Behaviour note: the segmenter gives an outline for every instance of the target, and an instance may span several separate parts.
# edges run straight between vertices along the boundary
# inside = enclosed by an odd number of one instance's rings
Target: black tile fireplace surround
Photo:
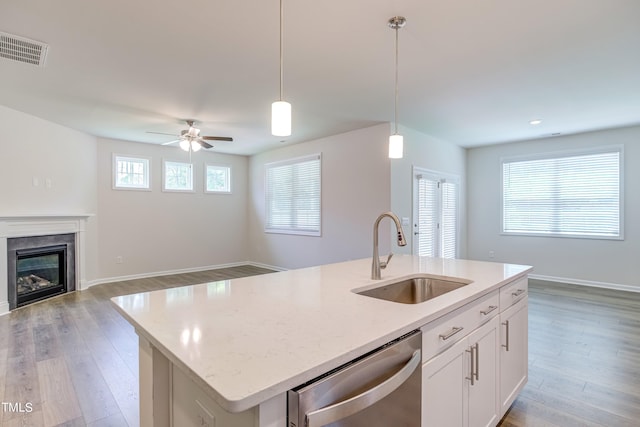
[[[8,273],[8,291],[9,309],[12,310],[24,305],[67,292],[75,290],[76,286],[75,267],[75,233],[54,235],[19,237],[7,239]]]

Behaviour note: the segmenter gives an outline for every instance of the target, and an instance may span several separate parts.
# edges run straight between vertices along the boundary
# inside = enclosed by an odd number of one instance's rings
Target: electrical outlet
[[[208,411],[200,401],[196,399],[195,401],[196,405],[196,411],[197,427],[215,427],[215,419],[213,415]]]
[[[116,264],[122,264],[123,262],[123,257],[121,256],[116,256]]]
[[[489,250],[489,259],[494,259],[495,255],[495,253],[492,249],[490,252]]]

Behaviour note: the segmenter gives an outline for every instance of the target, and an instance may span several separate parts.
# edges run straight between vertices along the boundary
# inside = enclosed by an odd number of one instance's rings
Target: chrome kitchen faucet
[[[378,251],[378,246],[379,234],[378,230],[381,220],[385,217],[391,218],[395,224],[397,232],[397,242],[398,246],[406,246],[406,241],[399,218],[392,212],[385,212],[378,217],[374,223],[373,230],[373,255],[371,275],[371,279],[376,280],[381,279],[381,270],[386,268],[393,254],[391,251],[389,254],[386,261],[380,261]]]

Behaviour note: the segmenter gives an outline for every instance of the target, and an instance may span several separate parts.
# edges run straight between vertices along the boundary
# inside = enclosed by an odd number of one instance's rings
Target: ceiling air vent
[[[46,59],[48,48],[47,44],[2,32],[0,32],[0,57],[11,60],[43,67]]]

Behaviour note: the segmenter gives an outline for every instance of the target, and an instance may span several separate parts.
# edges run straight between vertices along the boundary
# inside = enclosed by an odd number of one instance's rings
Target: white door
[[[458,234],[459,178],[455,176],[414,168],[414,176],[413,251],[414,255],[449,258],[458,258]]]

